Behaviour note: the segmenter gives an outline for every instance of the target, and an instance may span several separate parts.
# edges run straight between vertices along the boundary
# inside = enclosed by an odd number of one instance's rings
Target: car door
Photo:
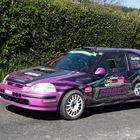
[[[127,75],[131,81],[132,91],[131,90],[132,95],[136,96],[138,99],[140,96],[140,56],[139,54],[131,53],[133,52],[128,52],[127,54],[129,67],[129,71],[128,71]]]
[[[100,82],[97,81],[97,82],[94,86],[95,89],[94,100],[99,101],[105,102],[106,101],[112,101],[125,98],[128,96],[129,92],[129,88],[130,88],[127,83],[128,82],[124,74],[127,70],[127,63],[126,58],[123,52],[121,51],[113,51],[105,54],[102,60],[98,65],[97,68],[100,67],[104,68],[106,71],[106,75],[102,77],[100,77]]]

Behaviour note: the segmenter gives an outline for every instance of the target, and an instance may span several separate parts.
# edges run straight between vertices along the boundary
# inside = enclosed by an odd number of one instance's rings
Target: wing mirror
[[[102,67],[98,67],[95,72],[95,76],[96,75],[102,76],[106,74],[106,70]]]

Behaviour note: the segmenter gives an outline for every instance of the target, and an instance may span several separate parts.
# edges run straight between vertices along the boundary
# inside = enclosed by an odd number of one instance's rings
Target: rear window
[[[132,69],[136,69],[140,68],[140,55],[135,54],[131,53],[129,53],[128,56],[131,68]]]

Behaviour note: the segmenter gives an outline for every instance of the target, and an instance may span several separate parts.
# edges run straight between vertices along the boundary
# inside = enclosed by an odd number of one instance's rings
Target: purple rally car
[[[115,49],[105,48],[83,47],[71,51],[53,61],[47,66],[42,66],[20,71],[15,72],[11,73],[5,77],[3,81],[0,85],[0,100],[9,104],[23,108],[32,110],[47,111],[54,111],[58,110],[61,116],[66,119],[75,119],[79,118],[82,114],[85,108],[90,107],[95,107],[103,105],[107,105],[121,103],[140,101],[140,50],[132,49]]]

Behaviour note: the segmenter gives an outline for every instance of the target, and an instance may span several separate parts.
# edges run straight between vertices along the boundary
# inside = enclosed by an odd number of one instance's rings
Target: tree
[[[95,2],[101,4],[116,4],[114,5],[118,4],[117,5],[119,4],[119,6],[122,1],[120,0],[90,0],[91,2]]]
[[[78,2],[82,3],[82,2],[86,3],[90,3],[92,1],[88,0],[69,0],[73,2]]]
[[[76,2],[80,2],[89,3],[93,3],[106,4],[111,4],[120,5],[121,4],[121,0],[71,0],[69,1]]]

